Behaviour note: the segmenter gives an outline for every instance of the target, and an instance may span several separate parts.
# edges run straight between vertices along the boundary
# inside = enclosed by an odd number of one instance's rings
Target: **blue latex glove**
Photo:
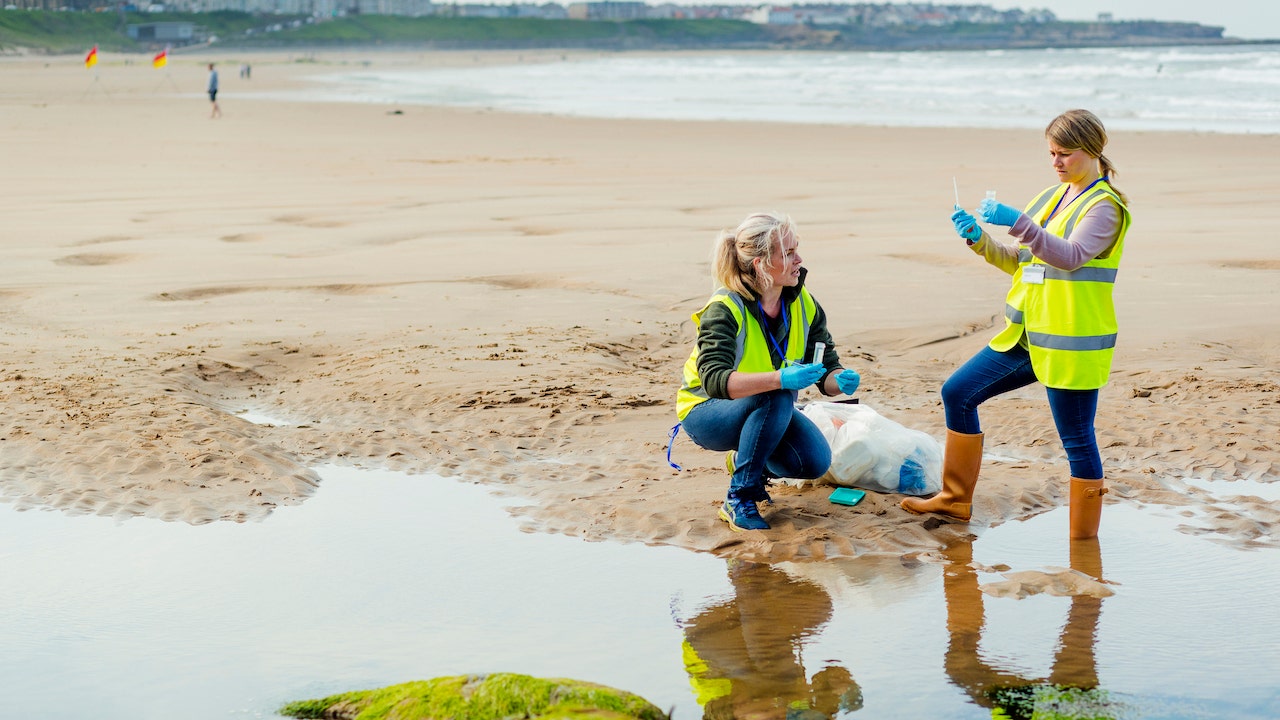
[[[798,390],[813,385],[820,379],[826,371],[825,366],[819,363],[812,363],[806,364],[798,363],[782,368],[780,372],[781,389],[792,390]]]
[[[860,376],[856,371],[845,369],[835,376],[840,391],[845,394],[850,395],[855,393],[860,384]]]
[[[1011,226],[1017,222],[1022,213],[1014,207],[1000,203],[987,197],[980,204],[977,211],[985,222],[1003,226]]]
[[[951,216],[952,221],[956,231],[959,236],[969,242],[976,242],[982,235],[982,231],[974,217],[964,210],[957,207]]]

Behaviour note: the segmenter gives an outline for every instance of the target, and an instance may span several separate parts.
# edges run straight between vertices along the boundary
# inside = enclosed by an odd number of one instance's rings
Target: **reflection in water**
[[[1102,598],[1085,595],[1073,595],[1066,624],[1060,633],[1058,645],[1049,673],[1045,677],[1031,678],[1003,669],[983,658],[979,648],[985,624],[983,597],[973,562],[972,539],[949,546],[944,553],[950,563],[943,578],[949,640],[945,660],[945,670],[952,683],[966,692],[977,704],[1003,712],[992,717],[1029,718],[1036,697],[1062,689],[1095,690],[1098,685],[1095,649]],[[1098,539],[1072,540],[1070,548],[1070,568],[1102,581],[1102,565]],[[1107,702],[1090,704],[1088,717],[1099,718],[1111,717]]]
[[[724,560],[671,547],[594,543],[563,535],[521,532],[490,489],[433,476],[331,466],[315,468],[324,481],[313,498],[254,523],[200,525],[16,510],[0,501],[0,718],[92,718],[98,720],[266,718],[285,701],[464,672],[512,671],[593,681],[639,693],[683,720],[699,716],[783,717],[794,700],[791,717],[987,720],[1008,699],[985,696],[987,690],[1102,685],[1131,718],[1265,720],[1280,719],[1280,615],[1274,611],[1280,587],[1274,548],[1248,552],[1187,533],[1183,518],[1126,505],[1108,506],[1107,579],[1123,590],[1101,602],[1092,597],[997,600],[979,590],[991,577],[980,565],[1067,565],[1065,508],[985,530],[976,545],[952,548],[950,566],[891,556],[725,568]],[[678,650],[684,641],[695,664],[695,687],[720,688],[696,700]],[[1099,576],[1096,545],[1085,547],[1094,557],[1091,567],[1077,550],[1072,567]],[[1006,658],[1035,656],[1031,672],[1019,672]]]
[[[683,624],[685,639],[683,646],[685,667],[705,719],[756,719],[819,720],[862,708],[861,690],[846,668],[828,663],[809,680],[803,661],[803,650],[808,640],[832,617],[832,602],[826,591],[813,583],[797,580],[768,565],[731,560],[727,564],[733,594],[728,599],[706,608]]]
[[[806,668],[803,655],[825,631],[834,614],[831,596],[823,586],[772,566],[731,560],[726,564],[733,593],[681,623],[685,668],[704,719],[825,720],[862,709],[863,692],[846,667],[835,661],[824,661],[821,668]],[[1038,710],[1048,710],[1072,717],[1083,710],[1089,718],[1112,718],[1119,707],[1096,689],[1099,683],[1095,652],[1102,598],[1087,594],[1074,595],[1048,673],[1038,677],[1012,669],[1007,661],[989,660],[981,649],[987,619],[971,539],[943,550],[948,563],[943,580],[948,636],[943,665],[951,684],[963,690],[976,705],[992,710],[992,717],[1029,718]],[[1102,582],[1100,544],[1096,539],[1071,542],[1070,568]],[[901,636],[908,644],[918,644],[905,626]]]
[[[522,533],[489,488],[436,476],[321,465],[322,487],[305,504],[280,509],[261,522],[198,525],[35,511],[19,512],[0,501],[0,719],[219,720],[277,717],[273,711],[288,701],[441,676],[502,671],[587,680],[632,691],[688,719],[697,712],[676,652],[683,634],[670,623],[669,598],[676,589],[698,598],[726,591],[722,561],[672,548],[585,542],[569,536]]]

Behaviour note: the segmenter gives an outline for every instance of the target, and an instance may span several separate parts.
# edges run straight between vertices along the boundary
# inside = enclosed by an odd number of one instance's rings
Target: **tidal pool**
[[[981,692],[996,686],[1046,682],[1095,685],[1110,694],[1117,718],[1280,718],[1280,580],[1275,549],[1244,550],[1176,530],[1187,518],[1118,504],[1106,507],[1101,543],[1072,552],[1067,541],[1065,509],[980,531],[980,538],[923,559],[872,557],[809,564],[753,565],[670,548],[586,542],[570,537],[523,532],[505,508],[520,501],[451,479],[332,466],[317,469],[323,481],[313,498],[255,523],[190,525],[0,508],[0,717],[127,719],[273,718],[283,702],[443,675],[503,671],[591,680],[638,693],[682,719],[712,715],[773,718],[796,717],[991,718]],[[1013,571],[1100,570],[1111,596],[997,598],[978,589],[1005,579],[995,568]]]

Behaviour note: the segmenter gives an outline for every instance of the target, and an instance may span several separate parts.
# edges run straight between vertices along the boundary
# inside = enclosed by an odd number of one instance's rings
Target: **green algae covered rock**
[[[988,693],[988,697],[995,703],[992,713],[993,720],[1118,720],[1128,714],[1126,704],[1105,690],[1078,688],[1045,684],[996,689]]]
[[[355,691],[318,699],[289,703],[278,712],[288,717],[334,720],[502,720],[508,718],[525,718],[547,720],[668,720],[668,716],[643,698],[627,692],[587,682],[564,679],[544,679],[518,674],[497,673],[493,674],[444,677],[401,684],[375,690]]]

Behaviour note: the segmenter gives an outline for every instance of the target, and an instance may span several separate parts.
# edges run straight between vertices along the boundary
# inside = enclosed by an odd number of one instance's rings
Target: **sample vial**
[[[993,202],[996,198],[996,190],[987,190],[985,195],[986,199],[993,200]]]
[[[814,347],[813,359],[812,363],[822,364],[825,351],[825,343],[817,342]]]

